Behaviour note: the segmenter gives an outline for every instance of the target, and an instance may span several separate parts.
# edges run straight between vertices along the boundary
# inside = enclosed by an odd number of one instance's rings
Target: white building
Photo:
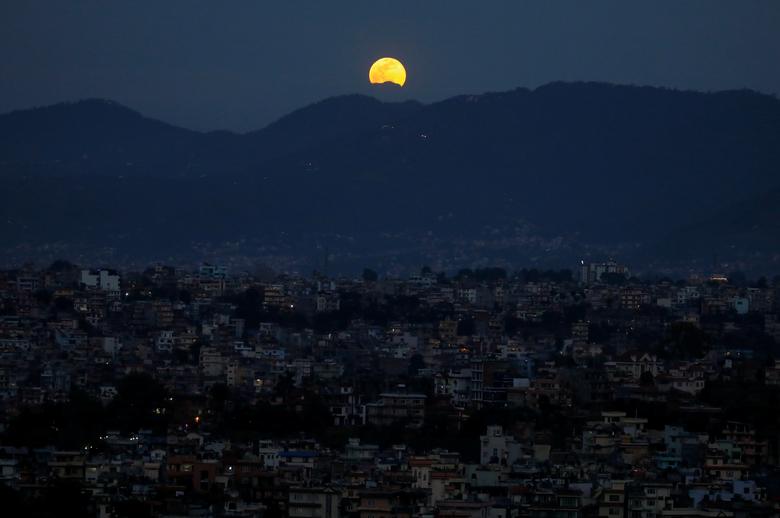
[[[107,292],[111,297],[118,298],[120,294],[120,277],[116,271],[104,269],[98,270],[81,270],[81,282],[85,287],[102,291]]]
[[[482,465],[491,465],[510,466],[521,458],[521,444],[512,436],[505,435],[501,426],[488,426],[485,435],[481,436],[481,450],[480,459]]]
[[[101,342],[102,348],[104,352],[112,356],[112,357],[117,355],[122,346],[121,340],[118,337],[108,336],[102,338]]]
[[[225,279],[227,275],[227,271],[226,267],[220,265],[216,265],[208,263],[203,263],[199,268],[199,277],[202,279]]]
[[[629,276],[629,271],[627,267],[611,260],[606,262],[590,263],[581,262],[580,273],[580,279],[583,284],[591,284],[601,282],[603,274],[615,274]]]
[[[157,335],[155,339],[155,349],[159,352],[170,352],[173,350],[175,339],[173,330],[161,330]]]
[[[734,308],[737,314],[743,315],[749,313],[749,299],[745,297],[735,297],[732,301],[733,308]]]
[[[469,369],[461,369],[457,371],[450,370],[447,374],[440,373],[435,376],[434,383],[435,394],[438,395],[450,396],[452,404],[457,407],[465,407],[469,402],[471,398],[472,384],[472,371]]]

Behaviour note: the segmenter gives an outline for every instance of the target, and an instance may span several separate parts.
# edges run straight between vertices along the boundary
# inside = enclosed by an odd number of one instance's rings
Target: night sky
[[[773,94],[780,93],[780,0],[561,1],[401,1],[219,1],[169,0],[139,1],[11,0],[0,2],[0,112],[91,97],[111,98],[156,118],[194,129],[256,130],[289,111],[329,96],[354,92],[376,94],[382,98],[433,101],[459,94],[535,86],[556,80],[592,80],[704,90],[750,88]],[[394,55],[404,63],[410,76],[403,90],[370,87],[366,75],[374,58]]]

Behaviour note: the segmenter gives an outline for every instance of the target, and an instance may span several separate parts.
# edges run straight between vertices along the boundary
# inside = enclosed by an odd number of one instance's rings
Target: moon
[[[389,82],[394,83],[402,87],[406,81],[406,71],[402,63],[397,59],[390,57],[383,57],[374,62],[369,71],[369,81],[373,84],[379,84]]]

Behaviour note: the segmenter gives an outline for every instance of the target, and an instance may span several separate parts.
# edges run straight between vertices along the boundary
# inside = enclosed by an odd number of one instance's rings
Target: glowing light
[[[390,82],[402,86],[406,83],[406,71],[401,62],[394,58],[388,57],[383,57],[374,62],[369,71],[369,81],[373,84],[377,84]]]

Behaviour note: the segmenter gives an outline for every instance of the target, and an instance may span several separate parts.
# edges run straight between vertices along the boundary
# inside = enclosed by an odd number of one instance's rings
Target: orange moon
[[[369,81],[373,84],[379,84],[389,82],[394,83],[402,87],[406,81],[406,71],[402,63],[397,59],[389,57],[383,57],[374,62],[369,71]]]

